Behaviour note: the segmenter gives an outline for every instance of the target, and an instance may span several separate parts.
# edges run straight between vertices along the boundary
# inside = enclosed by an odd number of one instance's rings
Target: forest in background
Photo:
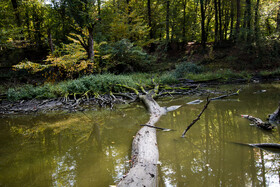
[[[189,70],[194,73],[202,66],[211,71],[219,69],[230,69],[236,71],[246,70],[253,71],[279,69],[280,44],[279,40],[280,34],[280,2],[276,0],[44,0],[1,0],[0,5],[1,9],[0,20],[0,49],[1,77],[8,79],[15,74],[14,70],[17,70],[17,75],[22,82],[26,81],[32,83],[33,78],[27,81],[29,77],[36,77],[44,82],[58,82],[64,80],[74,79],[91,74],[110,73],[119,74],[137,72],[150,72],[169,71],[179,66],[183,70]]]

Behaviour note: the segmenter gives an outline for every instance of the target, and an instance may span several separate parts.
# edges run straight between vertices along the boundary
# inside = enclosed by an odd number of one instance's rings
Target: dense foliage
[[[167,64],[165,70],[177,69],[170,74],[165,74],[166,79],[180,78],[192,74],[201,73],[206,69],[202,66],[206,64],[212,69],[216,69],[215,63],[221,59],[225,67],[229,67],[239,71],[247,68],[251,70],[272,69],[279,66],[280,44],[279,40],[280,34],[280,5],[279,0],[160,0],[78,0],[1,0],[0,5],[1,9],[0,20],[0,52],[4,57],[11,50],[27,48],[37,52],[48,49],[49,54],[44,56],[38,54],[38,58],[32,58],[27,54],[15,63],[4,58],[5,65],[10,67],[15,64],[14,70],[24,70],[38,77],[44,82],[55,82],[80,78],[86,75],[96,74],[109,72],[117,74],[135,72],[143,72],[163,70],[162,64]],[[218,52],[230,47],[229,51]],[[168,55],[174,56],[168,60]],[[200,57],[195,56],[199,53]]]

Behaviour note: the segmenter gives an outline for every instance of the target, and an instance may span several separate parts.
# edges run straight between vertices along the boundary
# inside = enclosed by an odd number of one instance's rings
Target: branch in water
[[[207,102],[202,110],[195,120],[193,120],[193,122],[186,128],[181,137],[185,137],[185,135],[190,128],[198,121],[203,113],[207,108],[210,102],[211,102],[211,98],[210,100],[208,95]]]
[[[238,95],[240,90],[237,91],[237,92],[229,94],[216,97],[209,99],[209,95],[207,98],[207,102],[202,110],[195,120],[193,120],[193,122],[186,128],[181,137],[185,137],[185,135],[190,128],[198,121],[203,113],[207,108],[209,104],[212,100],[215,100],[231,96],[236,95]]]

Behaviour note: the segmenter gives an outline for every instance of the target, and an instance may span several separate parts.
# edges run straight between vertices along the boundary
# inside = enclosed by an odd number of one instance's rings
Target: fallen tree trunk
[[[256,126],[265,130],[270,130],[274,129],[274,126],[268,122],[264,122],[260,119],[249,115],[242,115],[240,116],[246,119],[247,119],[253,123],[253,125],[257,125]]]
[[[158,171],[157,166],[159,158],[159,153],[157,143],[156,133],[156,129],[147,126],[154,126],[161,116],[167,113],[168,111],[175,110],[181,106],[175,106],[167,108],[159,106],[157,102],[152,97],[157,94],[153,92],[148,93],[143,95],[138,94],[139,99],[143,102],[150,114],[150,120],[144,125],[148,125],[141,128],[137,133],[133,140],[132,147],[132,156],[131,154],[132,165],[129,171],[125,176],[119,183],[118,186],[122,187],[123,186],[145,186],[150,187],[157,186]]]
[[[269,121],[276,123],[280,123],[280,103],[279,101],[279,105],[275,112],[269,115]]]
[[[253,147],[262,149],[268,151],[276,153],[278,153],[279,155],[280,151],[280,144],[274,143],[263,143],[249,144],[234,142],[232,142],[232,143],[240,145]]]

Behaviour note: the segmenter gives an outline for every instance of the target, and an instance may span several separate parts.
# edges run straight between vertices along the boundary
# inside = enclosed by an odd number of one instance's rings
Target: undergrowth
[[[143,73],[134,73],[136,74],[126,75],[100,74],[85,76],[81,78],[73,80],[61,82],[56,84],[44,84],[46,85],[36,87],[31,85],[26,85],[22,87],[18,88],[11,88],[7,91],[8,99],[14,101],[19,100],[36,98],[39,99],[63,97],[69,94],[83,94],[87,93],[96,94],[103,94],[111,92],[115,93],[120,92],[124,92],[128,90],[118,85],[126,85],[135,88],[139,85],[144,85],[148,86],[154,84],[151,80],[154,76],[155,82],[159,82],[163,84],[171,83],[175,83],[177,80],[171,77],[167,74],[163,74],[162,76]]]

